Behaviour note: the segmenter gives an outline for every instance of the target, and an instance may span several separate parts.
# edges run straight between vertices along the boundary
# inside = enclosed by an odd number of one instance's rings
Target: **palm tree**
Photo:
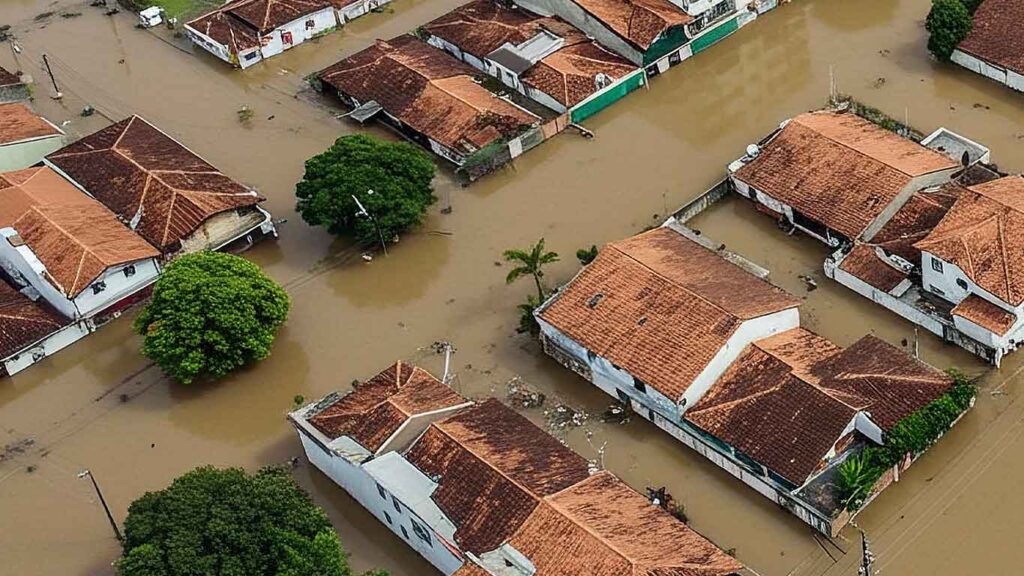
[[[556,252],[545,252],[545,241],[542,237],[527,251],[518,249],[506,250],[503,254],[505,261],[517,264],[507,275],[506,282],[510,284],[521,277],[529,275],[533,277],[538,291],[538,298],[540,302],[544,302],[545,296],[541,280],[544,274],[542,268],[546,264],[557,262],[560,258]]]

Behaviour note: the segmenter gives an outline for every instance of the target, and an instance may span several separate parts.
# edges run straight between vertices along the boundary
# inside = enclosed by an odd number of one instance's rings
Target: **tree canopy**
[[[178,381],[188,384],[201,377],[217,379],[244,365],[267,357],[278,329],[285,321],[291,304],[288,295],[256,265],[240,257],[216,252],[201,252],[182,256],[170,263],[155,284],[151,301],[136,318],[135,330],[144,336],[143,353]]]
[[[122,576],[352,576],[346,554],[327,517],[294,482],[285,469],[268,468],[251,475],[238,468],[224,469],[203,466],[177,478],[168,488],[145,494],[130,505],[125,523],[124,555],[116,562],[117,574]]]
[[[926,19],[926,28],[929,33],[928,50],[941,61],[948,61],[956,47],[967,37],[973,25],[971,13],[961,0],[933,0],[932,7]]]
[[[389,142],[367,135],[351,135],[339,138],[329,149],[306,161],[304,178],[296,186],[297,210],[308,224],[326,227],[333,234],[350,236],[360,242],[377,242],[381,236],[388,241],[420,223],[428,207],[436,200],[430,187],[436,168],[429,154],[410,144]],[[357,198],[368,213],[363,215],[353,196]]]

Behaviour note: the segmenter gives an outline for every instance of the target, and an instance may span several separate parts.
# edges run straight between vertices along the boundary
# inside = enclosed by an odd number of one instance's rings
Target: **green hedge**
[[[954,368],[946,372],[955,381],[948,391],[925,406],[904,418],[887,433],[884,446],[868,446],[859,453],[850,457],[839,466],[836,484],[838,500],[850,511],[858,509],[869,495],[872,488],[885,470],[901,462],[907,453],[915,457],[922,453],[938,440],[952,425],[957,418],[969,408],[976,393],[975,385],[964,373]]]

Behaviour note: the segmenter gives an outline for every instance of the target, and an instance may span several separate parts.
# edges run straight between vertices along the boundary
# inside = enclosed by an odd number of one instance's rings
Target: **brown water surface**
[[[472,397],[503,396],[506,381],[518,375],[550,398],[599,414],[609,399],[541,355],[533,341],[515,334],[516,305],[532,290],[527,282],[507,287],[497,261],[503,249],[525,245],[542,236],[566,258],[548,273],[552,284],[572,277],[575,249],[620,238],[653,224],[722,177],[725,165],[780,121],[801,111],[821,107],[833,77],[838,88],[928,131],[942,124],[989,145],[1005,170],[1024,171],[1024,97],[960,69],[935,64],[925,55],[922,23],[928,0],[795,0],[587,122],[597,137],[588,141],[567,132],[516,161],[513,167],[461,189],[445,168],[436,181],[438,196],[455,206],[449,216],[435,208],[422,229],[368,264],[349,246],[303,223],[293,212],[293,189],[306,159],[355,128],[302,95],[302,77],[373,42],[414,28],[456,6],[461,0],[397,0],[387,13],[368,16],[331,35],[239,73],[207,55],[194,53],[163,31],[139,31],[128,13],[109,18],[80,1],[8,0],[0,3],[0,23],[11,24],[23,52],[0,51],[0,65],[27,70],[37,79],[35,107],[76,136],[136,112],[179,138],[228,174],[261,190],[275,216],[288,219],[279,241],[266,243],[247,254],[290,290],[295,306],[269,360],[220,383],[186,389],[169,383],[141,357],[127,317],[32,369],[0,383],[0,445],[9,447],[0,463],[0,574],[109,574],[118,549],[89,484],[74,475],[84,467],[94,471],[118,520],[135,497],[200,464],[258,467],[301,455],[300,447],[284,418],[296,394],[312,399],[371,375],[397,358],[417,360],[438,371],[441,360],[426,349],[435,339],[455,342],[459,390]],[[1024,548],[1018,546],[1024,497],[1017,486],[1024,470],[1019,377],[1024,356],[1018,354],[986,379],[978,408],[858,519],[873,539],[884,574],[1015,574],[1024,563]],[[604,464],[636,488],[664,484],[685,506],[694,526],[762,574],[855,574],[856,555],[820,545],[807,527],[643,421],[607,426],[594,420],[566,434],[568,443],[590,459],[605,445]],[[912,327],[822,277],[823,248],[805,238],[785,236],[742,203],[726,201],[699,217],[694,226],[770,269],[773,281],[806,298],[804,324],[845,345],[871,330],[895,344],[912,337]],[[380,566],[399,576],[428,575],[434,571],[322,475],[302,465],[295,476],[329,512],[358,569]],[[920,353],[933,364],[984,371],[974,359],[923,334]],[[52,102],[41,60],[47,52],[65,99]],[[236,113],[243,104],[256,112],[251,126],[240,125]],[[83,12],[80,17],[33,19],[39,12]],[[809,293],[798,276],[816,275],[820,288]],[[101,112],[88,119],[77,114],[87,102]],[[851,531],[839,546],[856,551]]]

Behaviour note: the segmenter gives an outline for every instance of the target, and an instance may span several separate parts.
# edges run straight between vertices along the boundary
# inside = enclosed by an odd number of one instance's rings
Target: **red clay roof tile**
[[[19,103],[0,104],[0,145],[10,144],[26,140],[48,136],[58,136],[63,134],[58,128],[33,112],[24,105]]]
[[[871,286],[887,293],[893,290],[909,277],[909,275],[878,255],[874,246],[861,243],[857,243],[851,251],[845,257],[840,265],[840,269],[867,283]]]
[[[914,177],[959,166],[954,161],[850,113],[822,112],[804,113],[790,120],[777,136],[765,145],[759,156],[738,170],[735,177],[771,197],[788,205],[804,215],[852,239],[858,239],[873,221],[890,205]]]
[[[960,43],[959,49],[976,57],[1020,74],[1024,74],[1024,35],[1021,31],[1021,24],[1024,20],[1024,0],[984,0],[973,15],[973,27],[967,38]]]
[[[164,253],[174,252],[181,242],[211,217],[231,210],[255,206],[263,199],[250,190],[226,176],[187,148],[138,116],[132,116],[82,139],[47,156],[47,161],[68,176],[126,222],[139,219],[135,231]]]
[[[412,416],[467,404],[466,400],[421,368],[398,362],[357,387],[334,403],[308,419],[309,423],[326,436],[333,439],[343,436],[349,436],[369,451],[376,452]]]
[[[363,103],[375,100],[386,111],[428,137],[454,150],[472,152],[502,138],[515,135],[524,127],[539,122],[539,118],[490,92],[475,82],[476,70],[412,36],[404,35],[386,42],[382,41],[321,71],[318,76],[323,83]]]
[[[1024,302],[1024,176],[1009,176],[969,187],[960,197],[938,225],[922,240],[914,244],[917,249],[928,252],[958,267],[977,285],[1011,305],[1018,306]]]
[[[738,359],[698,403],[684,415],[687,420],[703,430],[724,441],[798,486],[803,485],[817,469],[858,411],[864,410],[883,431],[889,431],[901,420],[943,394],[952,381],[940,372],[873,336],[866,336],[845,350],[800,327],[749,345]]]
[[[0,278],[0,359],[5,359],[69,324],[70,322],[43,302],[35,302],[17,291]]]
[[[678,400],[743,321],[796,307],[801,303],[798,299],[748,273],[712,252],[668,228],[661,228],[605,246],[594,262],[585,268],[541,313],[541,318],[591,351],[620,367],[671,399]]]
[[[964,318],[1000,336],[1005,335],[1014,325],[1018,319],[1016,315],[976,295],[971,294],[950,311],[952,315]]]
[[[672,27],[685,25],[694,19],[685,12],[667,0],[574,0],[578,5],[617,34],[644,52],[663,34]]]
[[[48,275],[57,288],[68,298],[74,298],[110,267],[158,257],[160,253],[116,218],[107,208],[75,187],[48,167],[38,167],[0,175],[0,227],[13,227],[46,267]]]

